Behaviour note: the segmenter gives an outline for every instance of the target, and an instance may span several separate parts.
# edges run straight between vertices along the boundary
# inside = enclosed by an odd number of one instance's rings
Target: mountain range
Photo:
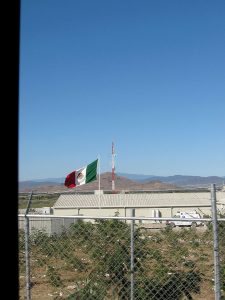
[[[117,173],[115,177],[115,182],[116,190],[156,190],[191,188],[209,187],[213,182],[218,186],[222,186],[225,181],[225,177],[213,176],[206,177],[198,176],[175,175],[171,176],[163,176],[145,175],[137,174],[121,173]],[[19,192],[29,192],[32,190],[38,192],[64,192],[69,190],[64,186],[64,178],[47,178],[43,179],[24,181],[19,181]],[[111,172],[102,173],[100,177],[101,189],[107,190],[111,190],[112,184],[112,176]],[[96,190],[99,188],[98,179],[90,183],[76,188],[76,190]]]
[[[155,180],[163,182],[177,185],[186,187],[187,186],[191,186],[208,185],[214,183],[220,185],[222,185],[225,181],[225,176],[221,177],[217,176],[211,176],[205,177],[199,176],[181,175],[165,176],[145,175],[119,173],[119,175],[124,176],[130,179],[142,182],[147,182],[151,180]]]

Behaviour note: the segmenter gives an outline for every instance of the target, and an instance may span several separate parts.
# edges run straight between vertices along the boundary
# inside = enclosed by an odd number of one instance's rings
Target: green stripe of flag
[[[87,164],[86,177],[86,183],[88,183],[94,180],[96,180],[97,176],[97,169],[98,159],[94,161],[88,165]]]

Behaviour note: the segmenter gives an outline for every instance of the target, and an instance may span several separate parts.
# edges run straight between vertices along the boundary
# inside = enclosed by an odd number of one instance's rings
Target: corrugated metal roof
[[[87,195],[75,194],[63,194],[59,196],[58,200],[54,204],[53,208],[81,208],[106,207],[161,207],[165,206],[169,207],[176,206],[189,206],[211,206],[211,194],[206,192],[202,192],[200,193],[171,193],[129,194],[108,194],[96,195],[92,194]],[[224,192],[222,196],[217,194],[217,202],[223,196],[224,199]]]

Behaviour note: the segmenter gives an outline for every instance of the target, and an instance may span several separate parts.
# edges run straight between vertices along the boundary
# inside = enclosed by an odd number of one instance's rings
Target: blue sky
[[[65,176],[72,171],[85,165],[100,157],[100,172],[111,171],[111,145],[114,140],[116,156],[115,160],[116,172],[165,176],[174,175],[225,176],[225,0],[219,0],[144,0],[140,1],[126,0],[107,1],[103,0],[55,0],[21,0],[20,51],[19,98],[19,180],[25,180]]]

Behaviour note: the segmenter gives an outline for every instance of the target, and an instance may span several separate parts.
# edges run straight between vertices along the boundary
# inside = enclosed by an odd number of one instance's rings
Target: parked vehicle
[[[200,214],[195,211],[191,212],[178,212],[172,217],[178,219],[176,220],[170,221],[166,221],[166,225],[171,227],[180,226],[188,226],[195,227],[203,225],[201,221],[191,220],[191,219],[195,218],[193,219],[201,218]],[[179,221],[179,219],[187,219],[184,221]]]

